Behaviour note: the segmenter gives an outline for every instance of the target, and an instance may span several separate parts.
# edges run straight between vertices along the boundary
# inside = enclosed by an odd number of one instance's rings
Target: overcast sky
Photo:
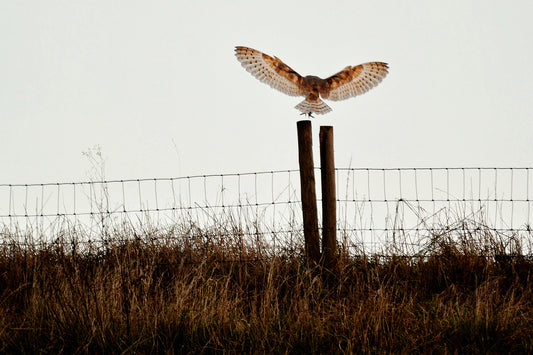
[[[107,179],[162,177],[288,169],[298,168],[296,122],[302,118],[294,107],[303,98],[287,96],[257,81],[240,66],[233,53],[236,45],[245,45],[278,57],[301,74],[327,77],[345,67],[369,61],[384,61],[390,64],[390,73],[381,84],[364,95],[341,102],[328,102],[333,112],[313,119],[317,147],[319,125],[334,125],[337,167],[392,167],[533,166],[533,69],[533,2],[529,1],[306,1],[25,1],[5,0],[0,2],[0,183],[36,183],[86,180],[91,164],[81,153],[99,144],[106,161]]]

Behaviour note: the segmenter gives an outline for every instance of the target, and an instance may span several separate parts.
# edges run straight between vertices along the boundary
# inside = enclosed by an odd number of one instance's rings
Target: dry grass
[[[27,247],[5,244],[0,251],[0,351],[4,353],[199,353],[223,352],[322,353],[533,353],[533,260],[517,253],[507,254],[487,232],[450,236],[432,236],[424,257],[406,258],[401,256],[341,255],[336,270],[330,271],[306,266],[301,249],[272,256],[264,254],[256,244],[243,240],[238,232],[227,238],[185,238],[176,230],[164,232],[123,230],[115,233],[100,247],[81,248],[75,233],[66,236],[63,243]]]

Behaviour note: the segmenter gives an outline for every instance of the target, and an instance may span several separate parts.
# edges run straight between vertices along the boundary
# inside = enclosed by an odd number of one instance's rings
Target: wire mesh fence
[[[68,230],[82,230],[86,241],[110,234],[118,226],[128,225],[133,229],[141,229],[147,226],[162,228],[181,226],[180,234],[191,237],[199,233],[205,238],[223,237],[237,233],[251,240],[260,236],[263,242],[276,249],[278,245],[292,246],[302,240],[302,225],[299,172],[295,170],[189,176],[184,177],[32,184],[0,184],[0,222],[3,227],[2,238],[17,236],[25,240],[45,242]],[[531,253],[531,223],[532,216],[530,188],[533,184],[532,168],[337,168],[336,172],[338,241],[344,248],[355,252],[412,254],[420,252],[435,235],[459,233],[491,233],[502,240],[518,240],[524,252]],[[317,191],[320,191],[320,182],[317,178]]]

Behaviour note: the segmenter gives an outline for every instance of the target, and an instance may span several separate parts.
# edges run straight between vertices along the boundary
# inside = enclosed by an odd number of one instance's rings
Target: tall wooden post
[[[335,173],[334,156],[333,133],[333,127],[329,126],[321,126],[319,135],[320,145],[321,176],[322,196],[322,244],[323,262],[326,267],[331,268],[334,266],[337,258],[336,223],[336,208]]]
[[[302,208],[303,215],[305,246],[306,256],[309,262],[319,263],[320,259],[320,251],[317,212],[317,208],[315,184],[312,143],[312,128],[310,120],[297,121],[299,158]]]

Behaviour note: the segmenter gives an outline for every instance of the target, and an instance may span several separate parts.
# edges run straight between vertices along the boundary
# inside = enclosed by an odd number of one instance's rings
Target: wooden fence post
[[[314,170],[312,144],[312,128],[310,119],[297,122],[299,156],[301,195],[304,229],[305,249],[308,262],[318,263],[320,260],[320,253],[316,196]]]
[[[333,126],[321,126],[319,138],[320,142],[321,179],[322,193],[322,255],[324,265],[329,268],[333,268],[336,262],[337,256],[336,223],[336,198],[335,175],[334,155],[333,134]]]

